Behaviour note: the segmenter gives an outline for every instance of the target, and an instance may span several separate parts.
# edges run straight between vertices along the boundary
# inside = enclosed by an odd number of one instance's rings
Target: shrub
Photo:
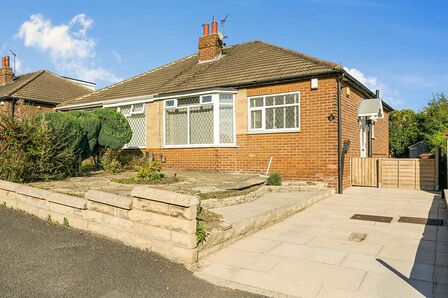
[[[113,109],[98,109],[92,112],[99,117],[100,123],[100,128],[98,136],[98,145],[104,148],[120,149],[131,140],[132,135],[132,131],[130,126],[126,118],[122,114],[117,111]]]
[[[122,171],[123,167],[121,163],[118,158],[119,154],[119,150],[110,149],[106,149],[105,153],[103,155],[101,160],[101,164],[104,170],[109,173],[118,173]]]
[[[139,166],[138,165],[138,170],[136,176],[136,180],[139,181],[158,181],[162,179],[162,178],[166,176],[161,172],[162,168],[162,166],[160,162],[155,161],[151,162],[145,162]]]
[[[100,121],[99,117],[95,114],[91,112],[77,111],[72,111],[67,113],[76,118],[84,135],[82,147],[83,149],[82,154],[82,158],[86,159],[94,155],[96,148],[98,144],[98,137],[100,129]]]
[[[73,174],[76,172],[79,164],[79,156],[77,150],[79,144],[74,144],[80,139],[77,139],[76,126],[73,122],[61,123],[55,121],[50,124],[42,115],[40,119],[29,120],[27,119],[16,119],[3,114],[0,118],[0,179],[17,182],[25,182],[35,180],[40,180],[61,179]],[[70,129],[67,127],[73,125],[75,133],[69,133]]]
[[[281,174],[277,173],[271,173],[267,179],[267,185],[276,186],[281,186],[282,184],[282,178]]]

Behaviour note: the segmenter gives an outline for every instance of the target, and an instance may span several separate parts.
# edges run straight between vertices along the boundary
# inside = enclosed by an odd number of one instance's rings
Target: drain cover
[[[399,218],[398,222],[407,223],[420,224],[436,226],[443,226],[444,223],[443,220],[439,219],[428,218],[410,217],[403,216]]]
[[[372,221],[379,222],[389,223],[392,221],[393,217],[380,216],[374,215],[356,214],[355,214],[350,218],[352,219],[368,221]]]

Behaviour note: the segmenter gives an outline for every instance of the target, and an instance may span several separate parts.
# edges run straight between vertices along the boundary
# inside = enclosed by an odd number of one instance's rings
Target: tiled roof
[[[290,50],[259,41],[254,41],[223,48],[223,58],[216,61],[204,63],[199,63],[198,53],[158,68],[76,99],[63,103],[59,107],[108,101],[109,100],[119,99],[149,95],[153,95],[217,87],[229,87],[261,81],[282,79],[294,76],[298,77],[334,71],[340,67],[335,63],[321,60]]]
[[[40,101],[58,104],[62,102],[83,96],[91,93],[92,91],[50,72],[46,70],[42,70],[17,76],[13,81],[0,85],[0,97],[13,97],[23,99]]]

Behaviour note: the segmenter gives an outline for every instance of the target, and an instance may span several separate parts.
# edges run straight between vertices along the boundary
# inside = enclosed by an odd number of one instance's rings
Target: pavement
[[[414,190],[366,188],[351,188],[343,194],[321,201],[283,221],[243,239],[208,257],[201,262],[202,270],[195,274],[200,277],[216,284],[273,296],[316,297],[448,297],[448,228],[446,224],[447,212],[438,194]],[[398,222],[399,216],[445,219],[445,226],[438,226]],[[391,223],[350,219],[355,214],[361,214],[392,217]]]
[[[18,211],[0,207],[0,297],[105,297],[109,298],[128,297],[256,297],[256,295],[212,285],[197,278],[182,266],[171,262],[161,256],[129,247],[117,242],[95,236],[70,228],[52,225],[37,218]]]

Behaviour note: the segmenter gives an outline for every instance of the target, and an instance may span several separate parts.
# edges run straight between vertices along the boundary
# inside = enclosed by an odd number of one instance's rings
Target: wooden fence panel
[[[354,186],[366,186],[392,188],[416,189],[429,190],[435,190],[437,186],[436,160],[432,159],[414,159],[368,158],[351,158],[351,184]]]

